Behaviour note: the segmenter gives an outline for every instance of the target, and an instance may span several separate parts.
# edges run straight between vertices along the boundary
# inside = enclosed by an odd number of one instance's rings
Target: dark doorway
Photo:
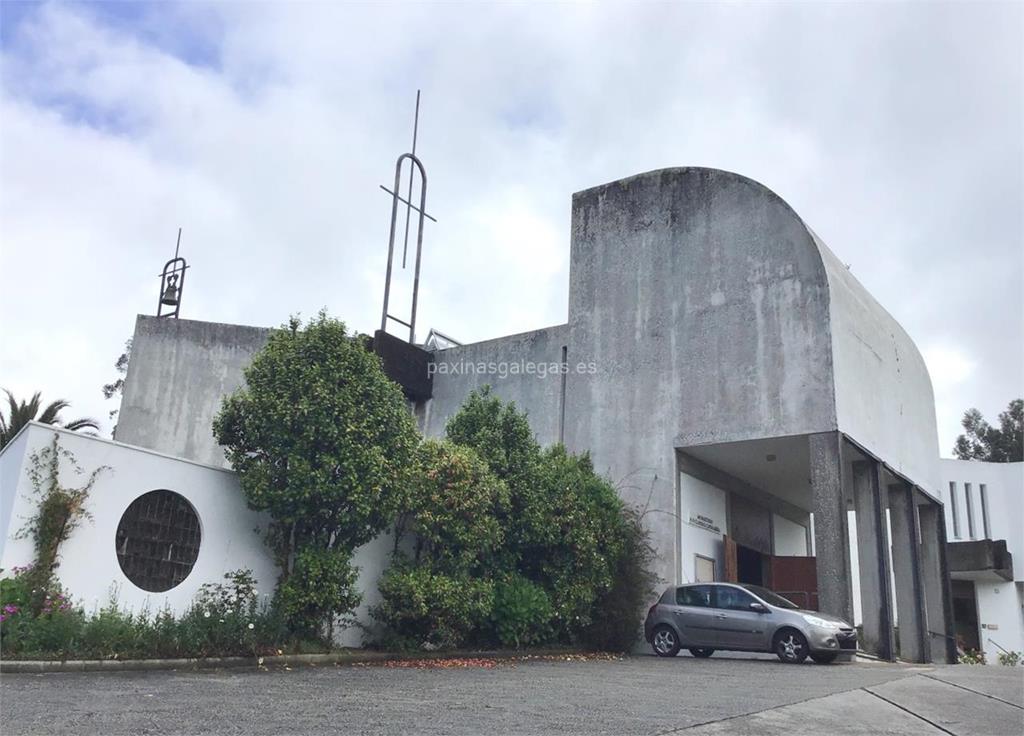
[[[763,571],[762,554],[755,550],[737,543],[737,576],[738,582],[759,585],[763,585]]]
[[[956,639],[958,648],[967,651],[977,651],[981,649],[975,586],[972,581],[960,580],[952,580],[953,609]]]

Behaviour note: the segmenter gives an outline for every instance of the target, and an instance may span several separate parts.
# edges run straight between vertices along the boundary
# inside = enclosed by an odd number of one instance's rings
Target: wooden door
[[[738,582],[737,544],[729,535],[724,535],[724,556],[725,560],[724,569],[724,582]]]

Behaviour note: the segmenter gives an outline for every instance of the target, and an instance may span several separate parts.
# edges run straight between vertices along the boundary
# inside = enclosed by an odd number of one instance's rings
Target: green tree
[[[268,343],[245,370],[246,385],[226,399],[214,423],[214,433],[236,472],[250,506],[273,517],[269,538],[277,553],[282,575],[278,591],[279,599],[287,604],[293,626],[322,631],[339,615],[348,614],[358,603],[350,561],[355,549],[373,539],[391,523],[406,503],[408,478],[419,436],[400,388],[384,375],[378,357],[368,350],[363,339],[349,335],[344,324],[321,313],[304,326],[296,317],[271,334]],[[332,586],[335,593],[325,599],[322,590]]]
[[[980,460],[992,462],[1021,462],[1024,458],[1024,399],[1015,399],[1010,402],[1006,410],[999,414],[999,427],[994,427],[989,424],[978,409],[972,408],[965,412],[961,422],[965,432],[958,436],[953,451],[957,458],[965,460]]]
[[[552,533],[550,526],[551,503],[540,481],[542,451],[534,436],[526,415],[512,402],[506,403],[492,393],[488,385],[479,390],[471,392],[460,409],[446,424],[446,438],[455,444],[471,448],[486,461],[492,472],[508,486],[510,495],[509,513],[501,520],[507,535],[504,565],[510,569],[520,569],[529,579],[537,580],[539,573],[539,566]]]
[[[540,494],[546,501],[547,533],[531,551],[523,570],[533,573],[535,580],[549,591],[555,614],[554,628],[563,638],[576,639],[581,631],[592,624],[596,601],[611,588],[616,561],[623,552],[623,542],[619,523],[624,507],[613,486],[594,472],[589,455],[571,455],[559,444],[544,452],[541,463]]]
[[[103,385],[101,390],[105,399],[109,399],[119,396],[123,393],[124,384],[132,349],[132,337],[125,342],[125,348],[114,364],[115,369],[119,375],[113,382]],[[112,419],[119,413],[119,408],[111,409],[108,416]],[[116,434],[116,425],[111,435]]]
[[[89,418],[81,418],[65,422],[59,418],[60,412],[70,407],[70,403],[63,399],[57,399],[43,408],[41,402],[41,392],[36,392],[29,401],[17,401],[9,390],[4,389],[8,404],[6,416],[0,411],[0,450],[28,423],[34,421],[44,424],[59,426],[72,431],[91,430],[99,430],[99,425],[96,420]]]

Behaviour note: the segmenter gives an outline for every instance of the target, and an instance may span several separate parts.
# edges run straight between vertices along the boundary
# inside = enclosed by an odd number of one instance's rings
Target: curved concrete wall
[[[570,298],[571,358],[598,362],[594,380],[573,382],[574,401],[598,406],[613,400],[636,421],[647,423],[652,413],[645,410],[651,400],[667,409],[675,444],[682,446],[827,431],[835,428],[830,350],[828,336],[828,286],[818,251],[802,222],[782,200],[762,186],[744,177],[716,170],[688,168],[652,172],[581,192],[574,197]],[[593,424],[581,413],[585,436],[602,434],[601,412],[590,412]],[[623,411],[610,414],[629,422]]]
[[[938,452],[932,387],[924,362],[910,338],[781,198],[757,182],[735,174],[711,169],[681,168],[650,172],[577,193],[573,200],[568,360],[596,362],[596,374],[568,375],[565,437],[570,449],[590,451],[598,468],[620,482],[624,497],[655,509],[650,522],[665,564],[664,577],[673,579],[670,563],[675,509],[674,487],[675,448],[840,430],[928,491],[937,489]]]
[[[939,486],[939,453],[933,390],[928,370],[917,347],[899,324],[871,295],[819,238],[815,237],[828,279],[830,295],[830,316],[837,425],[840,430],[937,498]]]
[[[786,203],[766,188],[744,177],[716,170],[689,168],[654,171],[581,192],[574,196],[570,284],[569,361],[595,361],[598,370],[592,375],[569,375],[566,409],[566,444],[573,450],[590,450],[597,468],[619,482],[621,494],[630,501],[649,504],[649,522],[662,559],[662,577],[674,580],[672,541],[675,537],[675,451],[677,447],[827,431],[836,427],[828,314],[828,284],[820,256],[807,229]]]

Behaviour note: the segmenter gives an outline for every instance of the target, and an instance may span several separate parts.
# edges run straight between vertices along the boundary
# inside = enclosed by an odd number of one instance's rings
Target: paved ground
[[[348,666],[255,672],[245,671],[5,675],[0,678],[0,730],[4,734],[330,734],[757,734],[860,734],[1020,736],[1024,731],[1024,668],[986,667],[938,667],[862,664],[786,666],[774,660],[729,658],[717,655],[711,659],[635,657],[619,661],[529,662],[486,669],[396,669]]]

